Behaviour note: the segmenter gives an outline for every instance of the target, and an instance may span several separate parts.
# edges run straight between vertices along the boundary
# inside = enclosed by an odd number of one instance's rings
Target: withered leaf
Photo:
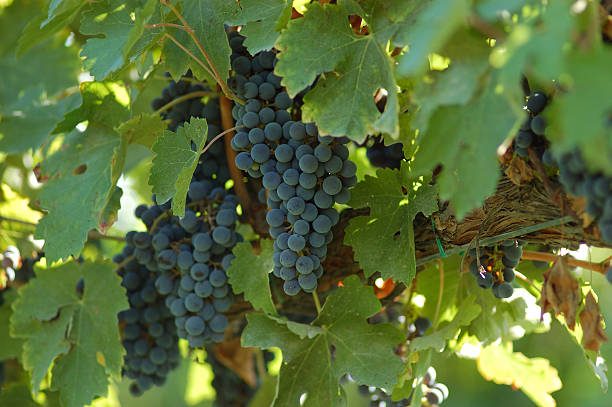
[[[583,335],[582,341],[585,349],[591,350],[598,352],[601,343],[609,341],[601,323],[602,319],[599,306],[592,292],[590,290],[585,299],[585,306],[579,316],[581,327],[582,325]]]
[[[509,179],[516,185],[519,186],[528,182],[533,179],[533,171],[527,164],[524,160],[514,157],[510,162],[504,172]]]
[[[548,271],[543,274],[544,279],[544,283],[542,288],[540,304],[542,315],[550,310],[554,310],[556,316],[563,312],[568,327],[573,330],[575,327],[577,309],[580,303],[579,283],[569,271],[566,261],[563,257],[559,257]]]
[[[244,348],[240,346],[240,338],[236,338],[231,340],[215,345],[214,352],[217,359],[227,367],[233,371],[252,387],[257,387],[257,375],[253,355],[253,348]]]

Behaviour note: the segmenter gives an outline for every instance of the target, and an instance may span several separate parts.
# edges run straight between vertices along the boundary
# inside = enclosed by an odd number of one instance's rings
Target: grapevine
[[[94,1],[0,1],[0,27],[5,28],[0,57],[0,324],[0,405],[62,406],[163,404],[233,406],[412,406],[518,404],[530,403],[543,407],[575,404],[575,394],[586,395],[593,405],[606,405],[607,364],[612,356],[607,328],[612,290],[612,96],[612,5],[611,1],[426,2],[300,1]]]

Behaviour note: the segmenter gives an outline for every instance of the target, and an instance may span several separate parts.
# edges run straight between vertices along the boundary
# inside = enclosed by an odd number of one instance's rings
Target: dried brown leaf
[[[515,185],[519,186],[526,183],[531,181],[533,178],[533,170],[527,165],[525,161],[517,157],[514,157],[504,171],[507,176]]]
[[[583,336],[582,340],[584,348],[598,352],[601,343],[610,341],[603,328],[601,315],[599,306],[592,292],[590,290],[585,299],[585,306],[579,316],[580,322],[583,332]]]
[[[544,279],[544,283],[542,288],[540,304],[542,314],[551,310],[555,310],[555,316],[563,312],[568,327],[573,330],[575,328],[577,309],[580,303],[579,283],[569,271],[566,261],[563,257],[559,257],[548,271],[543,274]]]
[[[240,346],[240,338],[238,337],[229,341],[218,344],[214,347],[214,352],[217,359],[227,367],[233,371],[247,383],[252,387],[257,387],[257,376],[253,354],[253,348],[244,348]]]

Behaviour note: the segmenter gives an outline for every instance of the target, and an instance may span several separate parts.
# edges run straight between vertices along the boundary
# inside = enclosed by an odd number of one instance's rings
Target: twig
[[[524,251],[521,259],[526,260],[533,260],[538,261],[553,262],[560,257],[564,257],[568,265],[575,267],[580,267],[584,269],[592,270],[605,275],[608,264],[607,262],[599,263],[594,263],[586,261],[576,259],[571,256],[561,256],[551,253],[546,253],[534,251]]]
[[[206,96],[213,96],[217,94],[213,92],[201,91],[194,92],[188,93],[177,98],[166,104],[154,112],[154,114],[159,114],[184,101],[189,99]]]
[[[566,216],[564,217],[532,225],[498,235],[479,240],[480,245],[486,246],[506,240],[518,237],[544,229],[565,224],[574,220],[574,218],[570,216]],[[445,250],[446,255],[456,254],[469,249],[472,243],[471,241],[470,243]],[[416,264],[421,265],[440,258],[441,254],[437,253],[432,255],[417,259]]]
[[[433,330],[435,331],[436,329],[441,303],[443,297],[444,283],[444,269],[442,260],[438,259],[438,262],[437,260],[440,275],[440,279],[439,294],[433,321]]]
[[[202,151],[201,150],[200,156],[204,154],[217,140],[229,134],[235,130],[241,128],[245,127],[243,126],[237,126],[223,131],[216,136],[206,145]]]
[[[166,32],[162,38],[162,39],[166,37],[170,39],[180,48],[198,63],[208,74],[214,78],[215,78],[214,74],[211,71],[205,64],[190,51],[171,35],[167,33]]]
[[[193,30],[191,27],[187,27],[182,25],[171,23],[156,23],[158,24],[146,25],[143,27],[146,29],[150,29],[162,27],[168,27],[180,29],[192,34]]]
[[[126,258],[121,262],[117,264],[115,271],[117,271],[119,270],[135,258],[134,254]]]
[[[316,290],[312,292],[312,294],[317,312],[317,314],[320,314],[321,312],[321,307],[318,295],[316,291]]]
[[[523,274],[520,272],[516,270],[514,270],[514,275],[515,273],[516,277],[523,281],[527,283],[531,286],[539,293],[541,293],[541,292],[534,284],[534,283]]]
[[[243,181],[243,176],[240,170],[235,165],[236,152],[231,147],[231,139],[233,135],[231,132],[226,134],[225,143],[225,150],[228,168],[231,176],[234,182],[234,190],[244,210],[247,211],[250,206],[250,199],[249,194]],[[222,126],[224,130],[232,129],[234,124],[231,111],[232,111],[231,103],[229,99],[221,95],[219,98]]]

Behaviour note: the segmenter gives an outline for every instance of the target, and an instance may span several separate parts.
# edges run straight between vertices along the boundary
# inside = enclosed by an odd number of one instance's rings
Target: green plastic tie
[[[431,222],[433,231],[436,236],[436,243],[438,247],[441,257],[446,257],[446,254],[439,238],[437,235],[434,220],[432,216],[431,218]]]

